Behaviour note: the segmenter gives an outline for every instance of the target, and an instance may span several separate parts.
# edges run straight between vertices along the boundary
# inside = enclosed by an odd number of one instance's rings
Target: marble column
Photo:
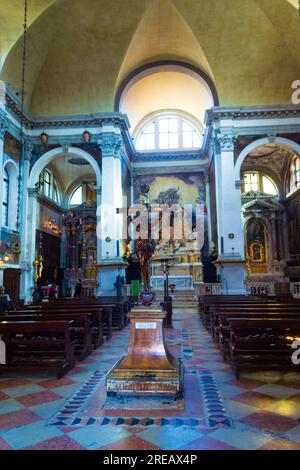
[[[31,300],[31,289],[33,286],[33,268],[31,260],[28,257],[28,252],[33,242],[35,248],[36,217],[32,220],[32,216],[29,211],[29,207],[37,204],[36,198],[37,194],[35,188],[28,192],[27,187],[30,168],[30,162],[32,154],[32,145],[27,141],[24,146],[24,156],[22,166],[22,184],[20,196],[20,244],[21,248],[20,261],[21,268],[20,289],[20,298],[24,299],[26,303]],[[29,201],[29,197],[34,198],[34,201]],[[36,207],[35,209],[35,215],[36,213]]]
[[[118,213],[122,208],[122,171],[121,162],[123,147],[122,139],[120,134],[116,132],[103,132],[98,143],[101,149],[102,157],[102,192],[98,197],[101,205],[100,226],[98,232],[98,252],[101,256],[98,259],[98,278],[99,287],[98,294],[105,294],[112,295],[116,294],[116,290],[114,286],[117,274],[125,275],[125,268],[127,265],[122,258],[122,215]]]
[[[35,259],[36,239],[36,227],[37,205],[37,198],[38,194],[36,188],[28,188],[27,192],[26,211],[26,216],[25,221],[23,218],[22,231],[21,265],[21,274],[20,297],[24,299],[26,303],[31,300],[32,294],[32,290],[34,286],[33,271],[33,263]]]
[[[222,292],[225,294],[242,294],[246,293],[246,273],[244,233],[241,212],[241,188],[240,181],[235,181],[234,172],[234,149],[235,137],[232,135],[222,135],[215,140],[216,162],[216,186],[218,237],[218,247],[219,257],[216,263],[221,278],[222,286]]]
[[[208,244],[209,242],[208,250],[210,249],[210,245],[212,241],[212,234],[211,213],[210,194],[209,174],[208,169],[204,174],[205,193],[206,199],[207,216],[208,230]]]

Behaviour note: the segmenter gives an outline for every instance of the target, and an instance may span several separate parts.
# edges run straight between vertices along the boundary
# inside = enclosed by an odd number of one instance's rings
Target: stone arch
[[[96,177],[97,186],[101,187],[101,170],[96,160],[87,152],[83,150],[76,147],[68,147],[67,153],[65,150],[63,147],[58,147],[43,154],[32,167],[28,180],[28,188],[33,188],[38,181],[39,176],[41,172],[52,160],[54,158],[61,154],[69,153],[70,154],[76,155],[86,160],[92,167],[95,173]]]
[[[266,144],[275,143],[281,144],[289,147],[295,151],[300,156],[300,145],[293,141],[285,138],[277,137],[267,137],[265,138],[261,138],[251,143],[244,148],[239,155],[235,163],[235,180],[238,181],[240,180],[240,173],[242,165],[244,161],[248,154],[256,148]]]

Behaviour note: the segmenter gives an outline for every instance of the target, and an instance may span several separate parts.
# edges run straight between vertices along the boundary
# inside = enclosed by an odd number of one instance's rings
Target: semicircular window
[[[135,141],[137,150],[142,152],[157,151],[186,150],[197,149],[201,148],[203,137],[201,133],[203,129],[200,130],[192,121],[187,118],[180,115],[175,115],[161,114],[143,122],[136,133]]]

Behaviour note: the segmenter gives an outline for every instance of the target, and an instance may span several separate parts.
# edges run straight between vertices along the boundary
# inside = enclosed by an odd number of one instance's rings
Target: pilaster
[[[244,236],[241,212],[241,192],[239,182],[235,182],[234,161],[234,147],[237,137],[233,134],[222,134],[216,136],[215,141],[216,163],[216,186],[218,234],[218,246],[219,258],[217,262],[218,271],[221,279],[223,292],[230,294],[237,294],[244,293],[246,289],[245,282],[246,277],[244,257],[245,258]]]
[[[98,259],[98,280],[100,288],[99,293],[108,293],[112,294],[116,292],[114,285],[117,275],[120,274],[124,275],[124,269],[126,265],[122,259],[122,215],[119,213],[122,208],[122,174],[121,157],[123,149],[123,143],[121,135],[117,132],[103,132],[98,142],[102,155],[102,188],[98,193],[98,197],[101,207],[98,235],[98,244],[100,256]]]

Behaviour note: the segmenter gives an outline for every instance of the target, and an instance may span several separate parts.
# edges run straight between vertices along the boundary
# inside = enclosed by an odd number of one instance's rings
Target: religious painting
[[[7,263],[14,264],[19,264],[20,246],[20,239],[17,234],[13,234],[2,230],[1,232],[0,249],[0,255],[3,261]]]
[[[180,205],[187,204],[205,203],[205,190],[204,175],[201,171],[197,173],[187,173],[150,176],[141,176],[136,178],[134,186],[134,201],[135,203],[139,202],[140,188],[144,185],[148,185],[150,188],[149,196],[151,204],[182,204]]]
[[[147,175],[136,177],[134,183],[134,202],[137,203],[141,202],[141,188],[145,187],[149,187],[149,204],[167,205],[170,207],[174,205],[184,206],[186,204],[192,205],[191,220],[192,218],[192,229],[190,234],[183,233],[182,239],[178,240],[172,237],[172,215],[171,218],[171,236],[170,240],[160,239],[157,244],[154,256],[158,256],[167,253],[185,254],[186,250],[193,250],[198,248],[193,248],[193,241],[199,235],[195,232],[196,226],[196,204],[201,204],[205,207],[203,216],[204,222],[204,232],[203,237],[204,241],[204,245],[207,245],[208,234],[207,233],[207,218],[205,202],[206,198],[206,191],[203,171],[193,173],[183,173],[163,175]],[[199,243],[195,243],[195,247],[199,245]]]
[[[258,219],[252,219],[247,223],[246,230],[246,238],[247,254],[248,258],[251,263],[264,263],[267,261],[266,244],[266,230],[264,225],[262,221]]]
[[[4,153],[10,157],[14,160],[19,162],[21,159],[21,154],[22,150],[21,143],[9,133],[7,132],[5,133],[4,144]]]

